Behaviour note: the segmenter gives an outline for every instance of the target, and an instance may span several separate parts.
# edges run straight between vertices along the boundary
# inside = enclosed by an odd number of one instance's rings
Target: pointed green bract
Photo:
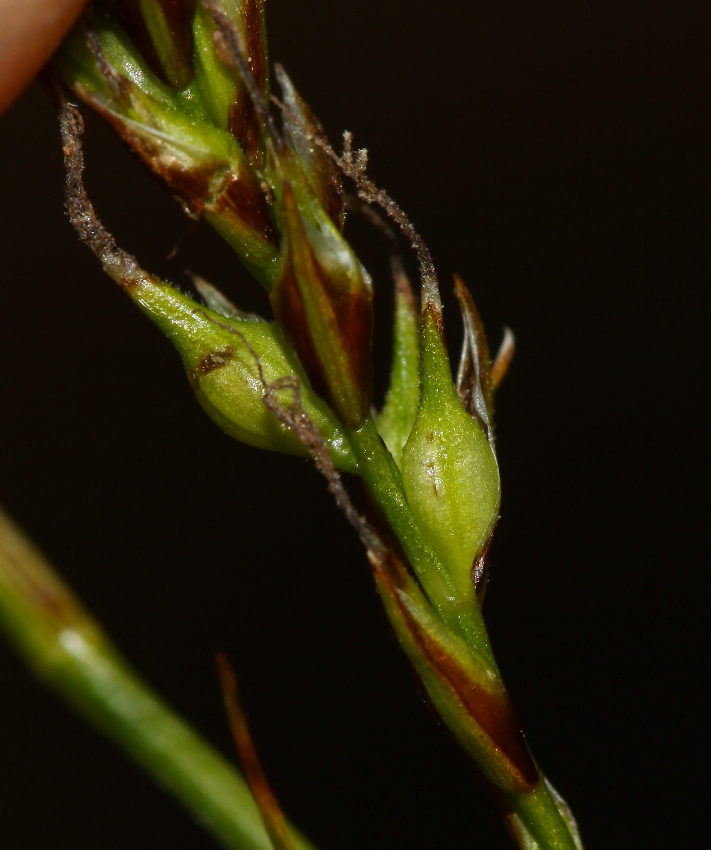
[[[396,284],[394,334],[392,360],[391,381],[384,405],[377,419],[377,427],[379,433],[396,462],[400,467],[403,449],[414,424],[419,404],[420,392],[419,382],[420,358],[420,347],[418,323],[418,314],[410,286],[405,276],[401,275]]]
[[[402,454],[402,471],[405,490],[411,508],[430,543],[446,565],[460,601],[472,600],[476,594],[472,579],[473,562],[492,531],[498,517],[500,490],[498,467],[492,448],[480,424],[464,411],[453,384],[448,357],[437,317],[429,304],[422,316],[421,398],[416,420]]]

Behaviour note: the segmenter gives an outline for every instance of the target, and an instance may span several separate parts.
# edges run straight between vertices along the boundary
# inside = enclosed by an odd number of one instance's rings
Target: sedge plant
[[[368,177],[366,151],[355,150],[347,133],[340,154],[331,147],[319,122],[280,65],[273,69],[279,95],[273,95],[262,0],[94,0],[53,61],[51,85],[58,103],[67,177],[66,202],[72,224],[108,274],[175,346],[195,395],[206,413],[228,434],[257,448],[311,457],[337,503],[361,539],[390,625],[437,712],[481,771],[520,850],[582,850],[575,821],[530,752],[496,662],[483,617],[488,552],[499,516],[501,490],[493,420],[494,395],[514,350],[509,332],[493,362],[472,296],[460,278],[454,284],[464,326],[464,342],[456,372],[449,360],[438,278],[427,247],[399,206]],[[7,631],[40,674],[111,735],[203,820],[227,847],[307,848],[309,843],[284,822],[256,757],[225,660],[220,665],[228,712],[249,785],[141,682],[68,590],[7,519],[0,524],[0,609]],[[195,277],[195,299],[142,268],[105,230],[83,186],[82,119],[73,97],[99,113],[184,207],[187,214],[214,227],[269,296],[273,319],[243,313],[207,281]],[[373,281],[345,237],[346,213],[363,211],[392,237],[395,230],[416,253],[420,293],[416,295],[396,251],[392,261],[395,312],[391,383],[382,409],[375,411],[372,400]],[[366,496],[355,502],[349,482],[359,478]]]

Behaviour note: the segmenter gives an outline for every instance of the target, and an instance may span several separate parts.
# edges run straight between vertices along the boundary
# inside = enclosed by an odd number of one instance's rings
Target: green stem
[[[501,682],[501,675],[495,660],[480,605],[475,601],[458,605],[453,602],[446,573],[440,561],[424,538],[408,505],[398,468],[379,435],[374,421],[369,417],[358,430],[350,433],[349,437],[359,461],[359,472],[398,538],[424,590],[446,624],[462,635],[481,655]],[[568,824],[542,775],[541,780],[533,791],[506,794],[506,810],[508,818],[516,823],[519,831],[518,840],[522,850],[579,850]]]
[[[7,517],[0,510],[0,626],[37,674],[142,765],[156,780],[182,802],[225,847],[235,850],[272,850],[249,787],[237,770],[193,731],[189,726],[143,683],[113,647],[97,625],[37,551]],[[313,845],[292,829],[295,850],[313,850]]]

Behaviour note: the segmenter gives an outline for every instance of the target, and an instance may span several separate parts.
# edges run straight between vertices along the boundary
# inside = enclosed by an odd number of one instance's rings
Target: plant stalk
[[[0,626],[37,675],[133,757],[161,785],[172,794],[226,847],[235,850],[273,850],[247,783],[237,770],[172,711],[136,674],[113,647],[100,628],[35,548],[3,512],[0,510]],[[313,845],[291,827],[290,832],[295,850],[314,850]]]
[[[357,431],[351,431],[349,437],[358,458],[360,473],[399,539],[417,576],[445,623],[458,632],[478,651],[504,686],[494,656],[480,604],[475,600],[468,604],[453,604],[449,593],[443,593],[441,587],[432,588],[432,567],[438,560],[422,535],[408,505],[398,468],[380,438],[373,420],[369,417]],[[539,768],[539,782],[532,790],[495,794],[520,850],[581,850],[582,846],[576,836],[577,828],[569,822]],[[441,572],[437,577],[442,576],[442,585],[446,580]]]

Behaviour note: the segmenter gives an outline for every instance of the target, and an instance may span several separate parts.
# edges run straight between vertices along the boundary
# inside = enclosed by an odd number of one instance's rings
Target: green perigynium
[[[311,391],[299,362],[284,340],[277,325],[259,319],[244,317],[222,304],[212,303],[216,309],[199,308],[193,300],[176,289],[154,279],[148,279],[131,290],[131,297],[173,343],[182,358],[186,373],[202,407],[228,434],[248,444],[292,454],[306,455],[308,451],[296,435],[281,423],[263,403],[264,383],[271,384],[286,375],[296,376],[302,386],[301,401],[306,415],[313,421],[328,444],[336,467],[349,472],[357,471],[357,463],[342,427],[326,403]],[[289,395],[289,390],[284,388],[276,392],[277,399]],[[209,291],[203,282],[200,287],[206,295]]]
[[[206,306],[143,271],[101,226],[83,189],[79,117],[65,105],[62,122],[68,169],[68,207],[75,226],[115,280],[174,343],[202,407],[228,434],[257,447],[312,456],[367,548],[380,594],[395,632],[436,707],[496,791],[512,834],[525,850],[580,850],[574,832],[529,752],[495,662],[482,617],[484,566],[500,507],[500,480],[493,439],[493,374],[481,324],[470,296],[461,282],[456,283],[466,334],[456,384],[448,358],[437,281],[427,251],[402,211],[365,176],[365,152],[353,152],[348,138],[340,157],[329,147],[321,126],[282,68],[276,67],[281,99],[272,110],[263,0],[96,0],[61,49],[55,65],[65,85],[107,120],[145,165],[164,181],[191,217],[203,219],[225,238],[249,272],[269,293],[275,321],[243,315],[210,284],[195,283]],[[379,204],[414,245],[421,265],[422,303],[419,310],[402,267],[396,264],[396,306],[392,382],[380,415],[372,410],[373,281],[344,236],[345,216],[344,176],[352,180],[361,200]],[[367,521],[354,506],[336,470],[361,476],[375,508]]]
[[[498,518],[500,487],[498,467],[493,449],[481,424],[464,410],[454,384],[440,324],[433,309],[426,309],[422,318],[421,387],[419,409],[403,450],[401,463],[404,486],[412,510],[435,550],[443,560],[452,579],[458,601],[470,601],[475,593],[472,569]]]

